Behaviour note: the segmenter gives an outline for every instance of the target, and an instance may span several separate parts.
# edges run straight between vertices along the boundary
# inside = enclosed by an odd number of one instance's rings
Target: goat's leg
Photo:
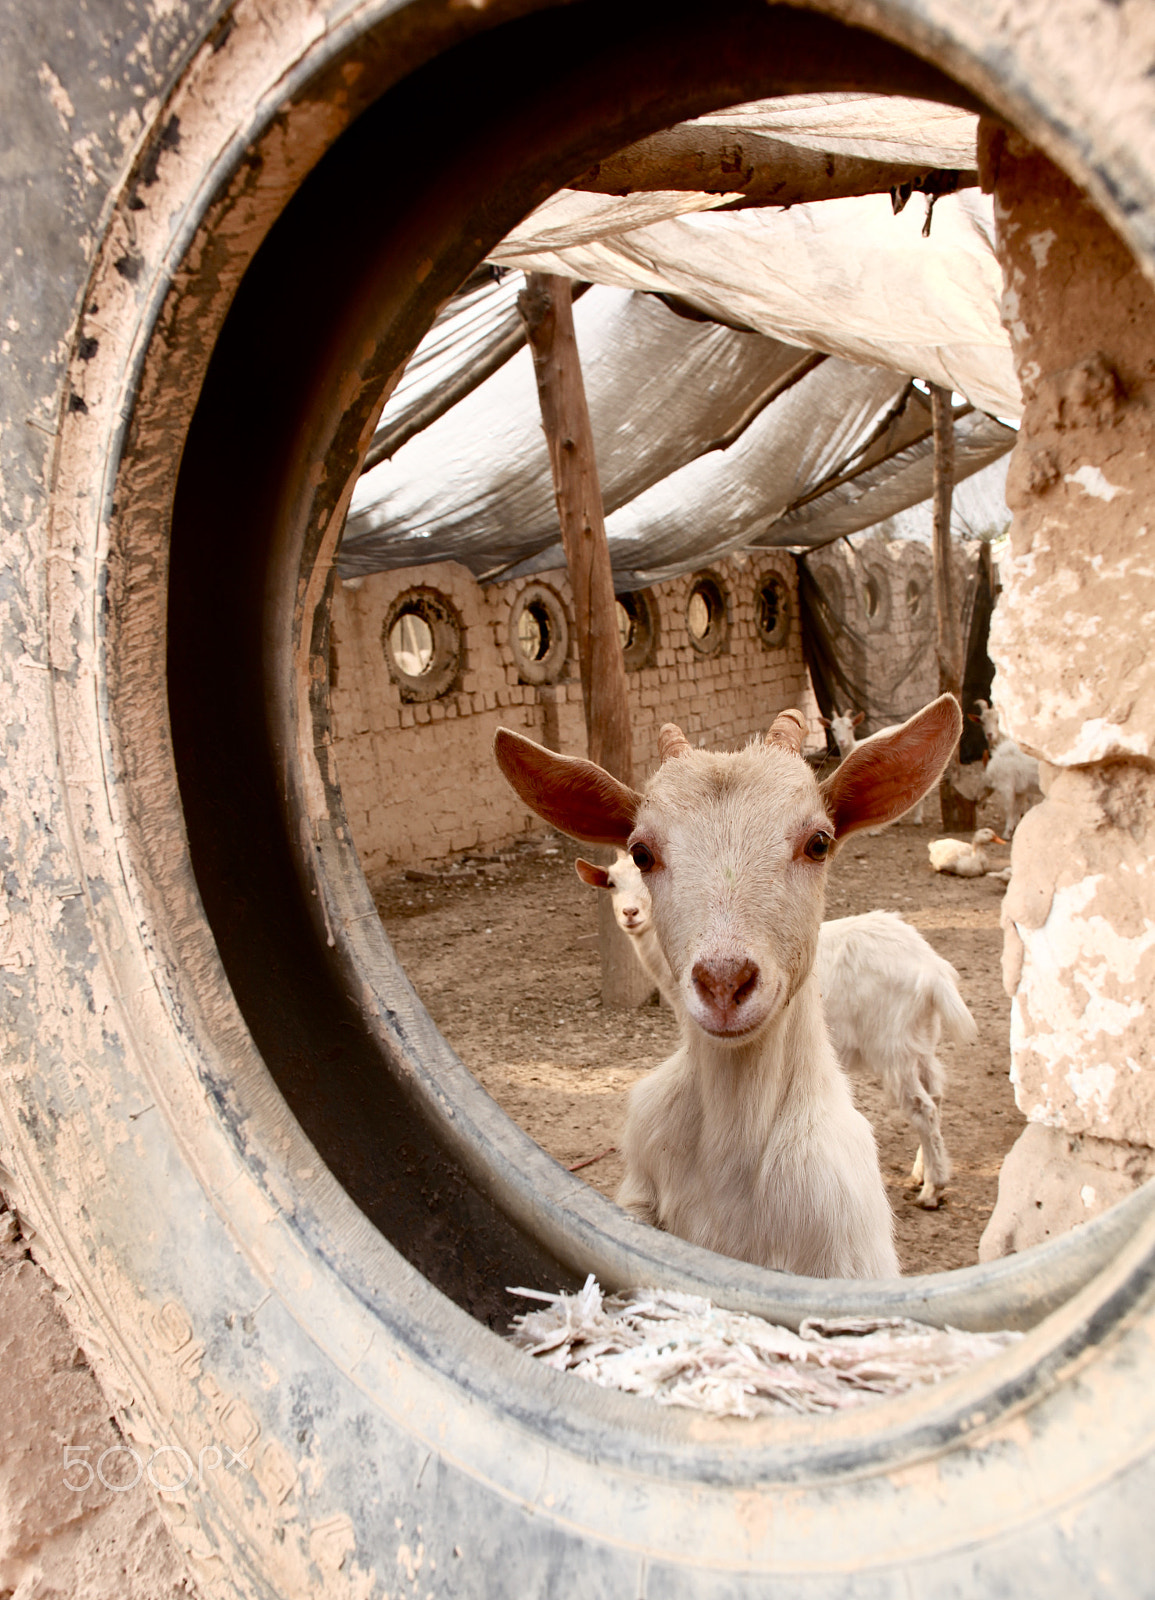
[[[939,1207],[950,1173],[950,1164],[941,1132],[939,1103],[920,1081],[903,1087],[903,1112],[920,1137],[920,1147],[912,1171],[912,1181],[922,1183],[917,1203],[928,1210]]]
[[[628,1167],[616,1195],[616,1203],[638,1220],[654,1227],[660,1227],[660,1219],[657,1192],[651,1183],[641,1175]]]

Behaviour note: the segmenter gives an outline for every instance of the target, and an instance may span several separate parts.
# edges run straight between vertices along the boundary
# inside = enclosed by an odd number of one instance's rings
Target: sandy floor
[[[627,1088],[671,1053],[677,1036],[672,1013],[653,1004],[633,1012],[603,1011],[599,997],[595,894],[577,879],[572,863],[580,848],[553,836],[491,859],[473,858],[447,874],[400,874],[373,886],[394,946],[430,1012],[459,1054],[501,1106],[559,1161],[569,1166],[599,1156],[579,1174],[611,1198],[621,1177],[620,1157],[603,1153],[617,1143]],[[1009,1004],[1001,986],[999,910],[1005,885],[990,878],[965,881],[935,874],[928,866],[926,844],[943,830],[901,824],[874,838],[859,835],[844,848],[830,870],[827,916],[835,917],[880,908],[900,911],[955,967],[980,1034],[976,1044],[941,1049],[947,1077],[942,1128],[955,1173],[940,1211],[922,1211],[905,1185],[918,1141],[903,1119],[885,1105],[875,1081],[855,1078],[854,1096],[876,1129],[883,1173],[894,1210],[900,1260],[906,1273],[946,1270],[976,1262],[978,1241],[995,1202],[1000,1163],[1023,1125],[1007,1079]]]

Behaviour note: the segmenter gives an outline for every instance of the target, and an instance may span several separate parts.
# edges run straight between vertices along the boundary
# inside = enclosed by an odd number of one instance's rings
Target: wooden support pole
[[[632,749],[624,662],[593,440],[574,329],[570,279],[561,276],[530,273],[518,303],[532,351],[543,424],[550,457],[560,527],[573,595],[589,757],[626,784],[632,783]]]
[[[551,464],[557,509],[573,597],[589,758],[626,784],[632,784],[632,744],[624,661],[594,446],[574,328],[571,280],[561,276],[531,273],[518,302],[532,352],[542,418]],[[614,919],[608,893],[597,893],[603,1005],[632,1007],[643,1003],[653,989]]]
[[[952,693],[961,704],[963,666],[961,624],[955,590],[951,522],[955,459],[953,410],[950,390],[936,385],[930,385],[934,442],[933,563],[936,610],[936,650],[939,668],[939,691]],[[945,771],[940,786],[940,804],[943,827],[949,831],[973,831],[976,820],[976,804],[958,792],[953,781],[958,772],[957,755]]]
[[[956,610],[952,556],[951,519],[955,460],[953,412],[950,391],[932,384],[931,393],[934,447],[933,498],[933,565],[937,621],[936,650],[939,668],[939,690],[959,696],[961,692],[961,658],[959,621]]]

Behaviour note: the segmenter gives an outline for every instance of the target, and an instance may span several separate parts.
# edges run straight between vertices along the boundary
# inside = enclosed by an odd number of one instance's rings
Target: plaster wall
[[[586,741],[569,581],[563,572],[483,587],[460,565],[446,563],[374,575],[337,588],[333,603],[330,667],[334,748],[346,809],[364,868],[371,875],[391,867],[432,862],[466,851],[491,849],[539,827],[502,779],[491,756],[494,731],[504,724],[564,753],[586,755]],[[797,704],[814,723],[817,710],[800,650],[794,564],[786,554],[768,553],[752,559],[724,561],[709,569],[728,601],[725,642],[716,655],[702,655],[691,643],[685,611],[697,574],[686,575],[647,591],[659,625],[651,661],[627,675],[637,783],[657,765],[657,732],[662,722],[677,721],[692,742],[716,748],[737,745],[768,727],[777,711]],[[381,635],[392,604],[413,588],[434,589],[448,600],[462,621],[463,663],[455,685],[431,703],[406,704],[389,671]],[[570,647],[558,682],[537,687],[522,681],[509,640],[510,615],[527,583],[544,584],[562,600],[570,625]],[[790,627],[780,646],[764,645],[754,623],[758,590],[771,575],[779,577],[790,599]]]
[[[983,126],[984,178],[996,201],[997,246],[1006,279],[1004,310],[1023,386],[1026,409],[1006,488],[1013,519],[992,632],[996,703],[1010,733],[1040,759],[1045,801],[1029,813],[1014,836],[1012,882],[1004,904],[1004,979],[1012,999],[1011,1072],[1018,1104],[1031,1123],[1003,1169],[999,1203],[983,1241],[984,1258],[1022,1247],[1098,1212],[1155,1170],[1155,1024],[1147,1000],[1155,983],[1155,773],[1155,661],[1149,644],[1155,611],[1155,462],[1149,445],[1155,388],[1155,295],[1125,248],[1076,187],[1022,139],[992,124]]]

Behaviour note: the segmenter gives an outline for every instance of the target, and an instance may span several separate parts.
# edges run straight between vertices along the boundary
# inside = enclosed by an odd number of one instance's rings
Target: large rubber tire
[[[1155,87],[1110,0],[1051,4],[1030,32],[992,0],[962,9],[944,0],[848,0],[806,11],[753,4],[362,3],[325,17],[303,0],[268,6],[168,5],[142,23],[131,0],[61,1],[57,18],[13,8],[5,23],[5,96],[27,182],[9,190],[5,223],[16,287],[4,429],[5,893],[4,1175],[70,1303],[127,1431],[144,1449],[179,1446],[204,1470],[165,1504],[209,1594],[660,1595],[1145,1594],[1155,1434],[1155,1222],[1146,1192],[1070,1239],[1005,1264],[892,1287],[813,1284],[739,1267],[637,1226],[553,1164],[493,1107],[438,1036],[393,960],[358,868],[326,739],[327,585],[345,503],[384,392],[444,296],[529,207],[600,155],[673,119],[752,95],[812,88],[898,90],[986,104],[1015,123],[1088,187],[1150,272],[1155,256]],[[592,1269],[609,1285],[661,1278],[793,1321],[810,1311],[877,1307],[978,1326],[1010,1322],[1031,1330],[1014,1352],[928,1394],[824,1422],[717,1424],[582,1385],[526,1361],[488,1330],[508,1314],[508,1282],[570,1283]]]

